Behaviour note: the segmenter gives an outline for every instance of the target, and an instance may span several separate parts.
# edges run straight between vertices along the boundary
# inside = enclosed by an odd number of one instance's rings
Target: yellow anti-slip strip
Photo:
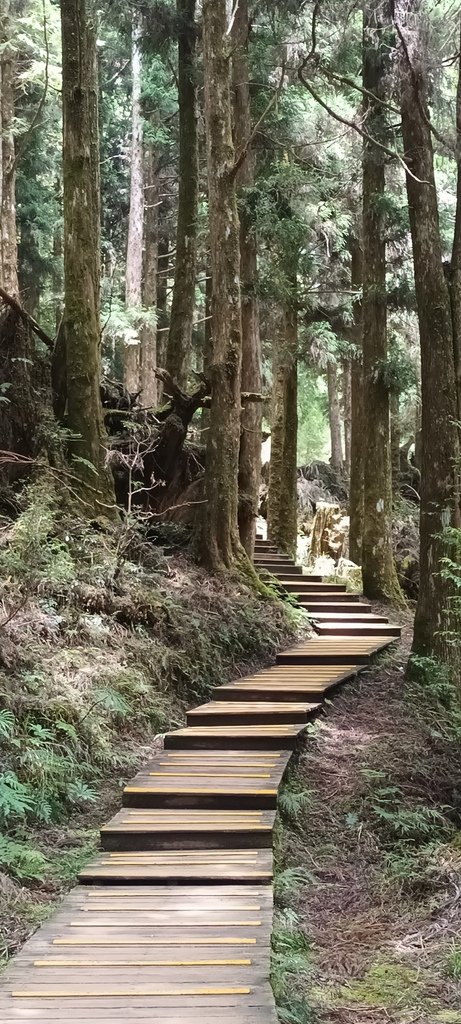
[[[243,751],[235,751],[229,752],[209,750],[211,751],[171,751],[167,750],[162,756],[166,756],[170,759],[203,759],[207,758],[212,759],[222,759],[234,761],[234,759],[242,758],[263,759],[267,758],[271,760],[276,759],[280,759],[281,754],[277,752]]]
[[[200,936],[201,937],[163,938],[134,938],[130,937],[116,938],[58,938],[53,940],[52,945],[67,946],[122,946],[167,946],[230,945],[256,945],[256,937],[224,937],[212,938]]]
[[[256,920],[252,920],[244,921],[240,920],[220,921],[203,922],[181,921],[178,927],[185,928],[193,927],[191,928],[224,927],[260,927],[263,922]],[[96,928],[103,927],[120,927],[116,922],[96,922],[71,921],[70,927]],[[125,922],[123,928],[151,927],[148,923],[132,922]],[[155,922],[155,928],[165,927],[171,928],[171,920],[167,922]]]
[[[248,966],[252,964],[251,959],[201,959],[179,960],[92,960],[50,958],[48,959],[34,961],[34,966],[40,968],[57,967],[98,968],[143,967],[182,968],[202,966],[216,967],[221,966]]]
[[[18,991],[11,991],[12,998],[56,999],[69,998],[100,998],[123,997],[171,997],[237,995],[247,995],[251,993],[250,987],[190,987],[168,988],[151,987],[135,989],[101,989],[93,991],[80,988],[56,992],[44,990]]]
[[[164,904],[160,906],[138,906],[131,904],[120,906],[108,906],[96,904],[90,907],[86,907],[82,906],[78,908],[81,912],[86,913],[100,912],[109,913],[119,913],[119,914],[135,912],[139,914],[166,910]],[[229,907],[229,912],[234,911],[242,911],[247,912],[252,911],[257,912],[261,910],[261,905],[240,905]],[[204,908],[209,913],[222,913],[223,908],[221,906],[220,910],[208,907],[195,908],[201,913]],[[186,911],[187,913],[191,912],[189,905]],[[174,911],[175,914],[179,912]]]
[[[229,787],[218,787],[214,785],[209,787],[174,787],[127,786],[124,791],[125,793],[156,794],[172,795],[177,794],[224,794],[228,795],[231,792]],[[267,795],[272,796],[277,794],[277,789],[245,789],[243,794],[255,796]],[[168,776],[166,780],[171,781],[172,776]]]
[[[149,772],[149,777],[178,778],[220,778],[225,779],[244,778],[267,779],[271,777],[269,773],[265,774],[236,772],[228,772],[230,773],[220,772],[221,773],[191,771],[187,772],[169,771],[171,772]]]

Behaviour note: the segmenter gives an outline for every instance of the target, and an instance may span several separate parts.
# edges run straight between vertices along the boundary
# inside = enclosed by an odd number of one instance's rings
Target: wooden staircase
[[[210,702],[188,712],[186,726],[165,735],[164,747],[123,790],[123,808],[101,830],[101,853],[81,871],[80,884],[9,965],[0,985],[0,1020],[5,1024],[29,1021],[54,1024],[167,1022],[177,1024],[199,1021],[210,1024],[276,1024],[277,1017],[269,979],[272,908],[272,840],[278,790],[291,753],[308,721],[318,712],[325,694],[346,682],[399,635],[400,630],[340,585],[324,583],[320,577],[308,576],[291,559],[279,554],[270,542],[258,540],[254,562],[264,579],[294,598],[309,613],[317,635],[278,655],[274,666],[215,688]]]

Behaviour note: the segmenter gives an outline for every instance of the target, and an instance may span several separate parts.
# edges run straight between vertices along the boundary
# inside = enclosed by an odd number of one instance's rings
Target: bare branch
[[[264,121],[271,110],[275,105],[279,96],[284,83],[286,70],[285,58],[282,63],[280,80],[270,100],[261,116],[255,124],[248,138],[245,142],[240,152],[237,157],[231,170],[231,178],[235,177],[246,158],[249,149],[261,125]]]
[[[15,311],[25,324],[29,326],[34,333],[39,337],[50,350],[54,350],[54,340],[40,327],[32,316],[26,312],[17,300],[11,296],[0,286],[0,298]]]
[[[47,97],[49,84],[49,46],[46,15],[45,0],[42,0],[43,12],[43,32],[46,56],[45,59],[45,79],[43,92],[32,120],[26,132],[22,137],[18,146],[13,164],[13,170],[17,165],[21,158],[27,146],[30,135],[35,128],[39,123],[42,112],[44,108]]]

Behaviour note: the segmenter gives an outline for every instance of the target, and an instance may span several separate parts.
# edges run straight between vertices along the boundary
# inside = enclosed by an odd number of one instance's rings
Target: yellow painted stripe
[[[160,967],[164,968],[208,966],[249,966],[253,962],[249,959],[202,959],[178,960],[91,960],[50,958],[45,960],[34,960],[34,966],[39,968],[56,967],[98,968],[127,967]]]
[[[159,762],[159,766],[172,767],[202,767],[207,766],[211,762],[205,760],[195,760],[192,762],[182,759],[173,761],[165,761]],[[277,761],[264,761],[258,762],[254,760],[246,762],[239,761],[237,767],[239,768],[277,768]],[[233,764],[233,759],[229,758],[228,763],[216,761],[211,763],[211,767],[226,767]]]
[[[170,772],[165,773],[161,772],[152,772],[148,773],[149,777],[184,778],[227,778],[231,779],[236,778],[245,778],[266,779],[270,779],[270,774],[266,774],[234,772],[230,773],[220,772],[222,773],[189,771],[190,772]]]
[[[127,912],[146,913],[161,909],[166,909],[162,906],[156,907],[130,905],[119,907],[100,905],[95,905],[88,907],[79,907],[80,911],[84,913],[100,912],[109,913],[123,913]],[[250,905],[233,906],[229,908],[229,912],[234,911],[261,911],[261,905]],[[222,906],[220,909],[216,908],[216,910],[207,908],[207,913],[222,913]],[[190,914],[191,910],[189,905],[186,912]]]
[[[267,758],[272,759],[279,759],[282,755],[277,752],[253,752],[249,755],[249,751],[233,751],[230,753],[215,751],[170,751],[168,750],[165,755],[170,759],[182,758],[189,759],[209,757],[211,759],[229,759],[233,760],[237,758],[244,758],[249,756],[259,759]]]
[[[178,922],[178,928],[191,927],[195,928],[200,927],[260,927],[263,922],[256,920],[204,921],[187,921],[181,920],[180,925]],[[92,927],[118,927],[117,922],[85,921],[71,921],[69,927],[81,927],[85,928]],[[136,922],[126,922],[123,926],[129,928],[146,927],[150,927],[149,923],[143,924]],[[163,922],[161,921],[155,923],[155,928],[171,928],[172,922],[171,920]]]
[[[125,787],[125,793],[140,793],[145,794],[149,793],[156,794],[190,794],[188,793],[199,794],[213,793],[220,794],[227,794],[231,792],[228,787],[220,788],[215,785],[211,787],[173,787],[153,787],[147,786],[143,787],[137,786],[129,786]],[[257,796],[264,795],[277,795],[277,789],[245,789],[244,794]]]
[[[182,987],[173,989],[158,987],[147,988],[113,989],[109,988],[92,991],[81,988],[61,991],[45,990],[15,991],[10,992],[13,998],[28,999],[96,998],[127,997],[171,997],[237,995],[248,995],[252,990],[248,987]]]
[[[206,831],[221,828],[229,831],[245,829],[253,831],[264,830],[270,830],[271,826],[268,824],[261,824],[253,822],[241,823],[243,822],[224,822],[192,823],[188,822],[184,823],[177,823],[169,825],[160,823],[156,823],[149,819],[135,819],[134,821],[121,823],[113,826],[105,826],[100,829],[101,832],[113,833],[117,834],[121,832],[127,833],[136,832],[140,829],[146,831],[148,828],[154,832],[163,831],[167,832],[184,831],[192,832],[194,828],[199,831]]]
[[[52,945],[75,946],[156,946],[217,945],[256,945],[257,939],[253,937],[226,937],[212,938],[199,936],[201,937],[163,938],[159,939],[147,938],[135,938],[127,937],[114,939],[110,938],[101,939],[85,938],[57,938],[52,941]]]

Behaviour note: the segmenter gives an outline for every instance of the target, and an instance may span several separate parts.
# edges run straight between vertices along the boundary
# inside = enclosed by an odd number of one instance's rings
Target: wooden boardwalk
[[[399,629],[339,585],[306,575],[267,542],[259,541],[254,558],[260,572],[271,575],[273,584],[290,592],[312,617],[318,635],[277,656],[275,666],[216,688],[210,702],[187,713],[187,726],[166,735],[164,747],[123,790],[123,808],[101,830],[101,852],[80,874],[80,884],[9,965],[0,983],[0,1021],[4,1024],[27,1022],[82,1024],[92,1022],[142,1024],[148,1022],[224,1024],[276,1024],[277,1016],[269,980],[272,915],[272,838],[279,787],[291,753],[308,720],[318,712],[325,694],[355,676],[371,657],[399,636]]]

